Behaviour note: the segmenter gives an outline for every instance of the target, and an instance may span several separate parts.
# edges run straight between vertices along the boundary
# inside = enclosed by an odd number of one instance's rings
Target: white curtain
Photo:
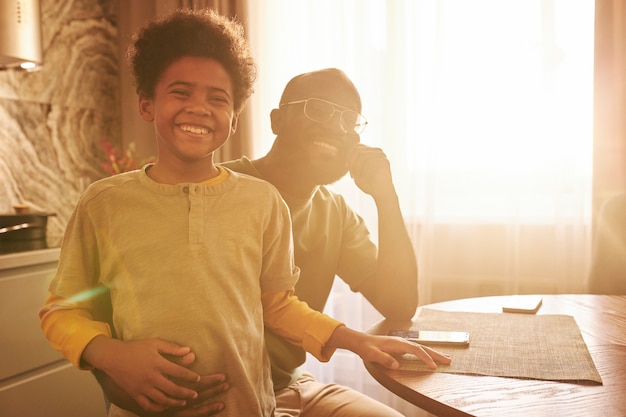
[[[259,79],[250,106],[255,134],[254,157],[267,152],[273,139],[269,123],[269,111],[276,106],[285,83],[296,74],[325,67],[340,67],[351,77],[362,95],[363,113],[370,122],[362,136],[363,143],[382,148],[390,159],[406,222],[418,255],[420,304],[450,299],[497,294],[584,292],[590,257],[594,0],[255,0],[249,2],[249,37],[259,64]],[[307,362],[318,377],[348,384],[413,415],[418,412],[379,388],[365,373],[357,357],[341,353],[328,365]],[[335,286],[327,312],[358,329],[365,329],[381,317],[360,297],[340,283]],[[346,178],[334,185],[363,216],[376,236],[376,216],[374,204]]]

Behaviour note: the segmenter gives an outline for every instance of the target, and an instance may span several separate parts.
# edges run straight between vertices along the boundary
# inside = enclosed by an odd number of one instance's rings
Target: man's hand
[[[160,412],[172,407],[184,407],[189,401],[198,399],[199,395],[197,390],[178,385],[182,381],[189,383],[201,383],[201,376],[185,367],[167,359],[162,355],[170,355],[185,365],[192,363],[195,357],[190,348],[180,346],[176,344],[159,339],[150,339],[126,342],[104,336],[97,336],[88,345],[83,353],[83,360],[89,364],[105,373],[144,410],[152,412]]]
[[[163,412],[157,413],[146,412],[142,410],[135,413],[141,417],[206,417],[216,415],[223,411],[225,407],[224,402],[215,401],[215,397],[228,389],[229,385],[225,382],[226,378],[223,374],[214,374],[210,375],[202,376],[200,381],[192,384],[188,386],[198,391],[199,395],[195,400],[189,401],[185,407],[172,407]],[[186,383],[180,383],[184,385],[189,385]]]
[[[196,417],[213,416],[224,410],[224,402],[215,401],[215,397],[229,389],[230,387],[226,380],[226,375],[220,374],[202,375],[199,382],[195,382],[190,384],[183,381],[176,381],[176,382],[193,389],[197,391],[199,395],[196,399],[188,402],[188,405],[182,408],[173,408],[167,414],[168,417]]]
[[[357,186],[364,192],[374,197],[383,196],[390,192],[394,191],[391,172],[390,163],[383,151],[378,148],[373,148],[363,144],[359,143],[353,146],[348,155],[348,169]]]
[[[447,364],[451,363],[451,358],[447,355],[425,346],[410,342],[398,337],[388,336],[376,336],[363,333],[352,330],[344,326],[340,326],[335,331],[328,342],[328,346],[342,348],[350,350],[359,355],[364,361],[378,363],[388,368],[395,369],[399,368],[399,362],[393,355],[405,354],[408,353],[416,356],[432,369],[436,369],[437,363],[442,364]]]

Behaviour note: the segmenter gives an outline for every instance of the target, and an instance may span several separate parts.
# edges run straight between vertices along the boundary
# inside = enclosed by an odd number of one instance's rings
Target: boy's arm
[[[196,373],[167,359],[164,355],[169,355],[182,358],[183,361],[192,362],[195,358],[189,347],[184,347],[157,338],[132,341],[126,342],[103,335],[99,335],[88,344],[83,352],[82,359],[86,364],[109,375],[121,392],[126,392],[144,410],[152,412],[160,412],[172,407],[182,407],[186,405],[188,400],[195,400],[198,396],[197,391],[178,385],[177,381],[201,382],[200,376]],[[127,407],[135,403],[130,402],[121,405]]]
[[[328,361],[336,349],[324,346],[335,330],[344,324],[322,313],[310,308],[306,303],[299,300],[294,294],[294,288],[286,291],[270,292],[262,293],[261,298],[265,325],[273,331],[293,344],[301,347],[322,362]]]
[[[262,294],[265,325],[293,344],[301,347],[316,357],[319,361],[328,361],[337,348],[347,349],[359,355],[364,361],[373,362],[392,368],[396,368],[400,365],[393,355],[410,353],[415,355],[432,368],[436,368],[436,363],[448,364],[452,361],[448,356],[427,347],[412,343],[398,337],[370,335],[352,330],[341,323],[324,314],[310,308],[306,303],[299,300],[294,294],[294,289],[286,291],[266,293]]]
[[[196,382],[200,381],[200,376],[192,371],[166,359],[163,355],[171,355],[184,359],[193,354],[188,347],[182,347],[176,344],[157,339],[151,339],[125,342],[112,338],[109,324],[92,319],[90,300],[79,297],[75,300],[67,299],[51,293],[39,313],[42,330],[54,349],[59,350],[78,369],[98,369],[106,373],[145,410],[155,412],[162,411],[169,407],[184,406],[187,399],[195,399],[198,395],[196,391],[176,384],[170,379]]]
[[[353,330],[345,326],[342,326],[337,328],[327,343],[327,348],[341,348],[349,350],[357,354],[366,362],[370,362],[377,363],[392,369],[397,369],[399,366],[399,361],[393,355],[412,354],[421,360],[432,369],[437,368],[437,363],[442,364],[451,364],[451,358],[447,355],[425,346],[410,342],[399,337],[370,335]]]
[[[112,336],[111,328],[107,323],[93,320],[88,308],[80,308],[81,303],[68,300],[55,294],[50,293],[44,305],[39,312],[40,324],[44,334],[54,349],[60,351],[66,359],[79,369],[91,369],[87,365],[81,362],[82,353],[91,340],[99,335]]]

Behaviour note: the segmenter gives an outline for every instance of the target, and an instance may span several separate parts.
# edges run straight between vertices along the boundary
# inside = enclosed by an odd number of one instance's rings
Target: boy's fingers
[[[436,362],[443,364],[447,364],[451,363],[451,358],[447,355],[436,351],[429,347],[417,344],[413,345],[417,347],[417,350],[413,353],[417,356],[428,366],[433,369],[437,368]]]
[[[437,366],[432,357],[422,350],[415,354],[431,369],[435,369],[438,367]]]
[[[424,350],[437,362],[443,364],[450,364],[452,360],[450,356],[446,354],[437,351],[429,347],[422,345],[421,345]]]
[[[196,383],[201,381],[201,376],[195,372],[183,366],[176,364],[172,362],[168,361],[162,369],[162,373],[168,376],[170,380],[177,380],[186,381],[192,383]]]
[[[427,347],[416,343],[401,340],[401,342],[407,349],[403,349],[406,353],[410,353],[415,355],[431,369],[436,369],[437,366],[435,361],[439,361],[439,359],[445,360],[446,356]]]
[[[196,389],[200,391],[205,390],[209,388],[214,387],[226,382],[226,376],[223,374],[212,374],[208,375],[202,375],[199,382],[194,384]]]
[[[156,349],[162,354],[178,356],[182,356],[187,354],[191,352],[191,348],[186,346],[182,346],[175,343],[171,342],[161,339],[155,339]]]
[[[168,354],[162,354],[165,358],[172,362],[181,366],[188,367],[195,361],[195,353],[191,352],[181,356]]]

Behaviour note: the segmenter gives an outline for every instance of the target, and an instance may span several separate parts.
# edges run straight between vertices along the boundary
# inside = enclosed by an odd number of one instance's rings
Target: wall
[[[61,235],[79,195],[90,182],[106,175],[100,167],[105,158],[99,141],[106,138],[114,143],[121,142],[119,84],[119,54],[117,17],[119,0],[41,0],[43,56],[43,69],[33,73],[10,71],[0,72],[0,213],[11,213],[13,204],[25,202],[35,210],[56,213],[49,221],[48,234],[53,239]]]
[[[626,191],[626,119],[624,115],[626,108],[626,8],[623,0],[595,0],[594,87],[594,120],[593,193],[594,225],[601,207],[606,201],[615,195]]]

